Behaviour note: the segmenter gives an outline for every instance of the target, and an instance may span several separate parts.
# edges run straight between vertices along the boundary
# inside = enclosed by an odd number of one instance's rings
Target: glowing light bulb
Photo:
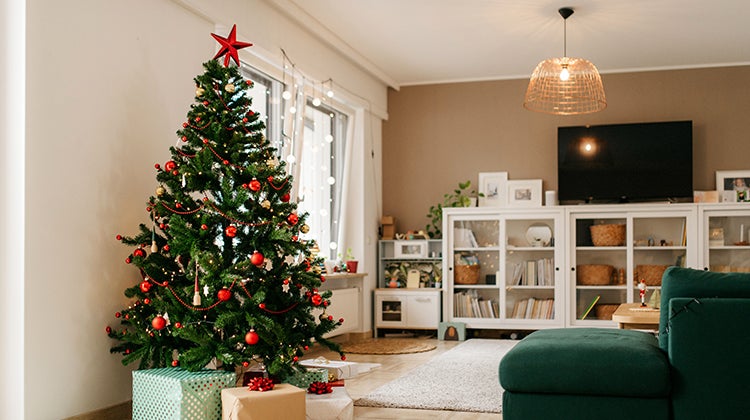
[[[328,90],[326,93],[326,94],[329,98],[333,98],[334,94],[335,93],[331,90]]]
[[[563,67],[560,73],[560,79],[561,81],[565,81],[569,80],[570,76],[570,73],[567,67]]]
[[[332,143],[333,141],[333,136],[331,134],[327,134],[325,137],[325,141],[328,143]]]
[[[589,143],[587,143],[584,147],[585,151],[590,152],[592,149],[593,148],[591,144]]]
[[[335,178],[333,177],[328,177],[327,181],[329,185],[331,185],[335,184]]]
[[[287,162],[291,164],[296,162],[296,157],[292,154],[291,154],[287,156]]]
[[[296,111],[296,107],[292,106],[289,108],[289,112],[292,114],[296,114],[297,110]]]
[[[287,100],[291,99],[292,96],[290,91],[286,90],[284,92],[283,90],[282,97],[283,99]]]
[[[336,250],[338,248],[338,244],[335,242],[330,242],[329,244],[329,248],[332,250]]]
[[[312,100],[312,104],[315,106],[320,106],[321,104],[321,99],[317,97],[316,97]]]

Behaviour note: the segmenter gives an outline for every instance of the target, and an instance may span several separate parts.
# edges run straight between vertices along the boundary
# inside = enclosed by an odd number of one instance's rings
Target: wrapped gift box
[[[193,420],[211,420],[221,418],[221,390],[235,385],[235,374],[231,372],[208,370],[192,372],[179,368],[154,369],[133,371],[133,381],[132,420],[168,419]]]
[[[289,384],[276,384],[273,390],[265,391],[250,391],[247,387],[233,388],[226,388],[221,391],[222,415],[222,420],[300,420],[305,419],[305,401],[306,391]]]
[[[306,401],[306,420],[349,420],[353,419],[353,401],[344,387],[334,387],[332,393],[328,394],[307,394]]]
[[[358,374],[357,363],[353,362],[339,361],[330,361],[321,357],[316,359],[310,359],[301,361],[300,364],[309,368],[322,368],[327,369],[332,378],[331,380],[346,379],[352,378]]]
[[[307,368],[307,372],[299,372],[285,379],[284,382],[306,390],[312,382],[328,382],[329,378],[328,370],[320,368]]]

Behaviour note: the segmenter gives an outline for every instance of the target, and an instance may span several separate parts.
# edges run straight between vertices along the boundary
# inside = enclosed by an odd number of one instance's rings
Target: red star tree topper
[[[221,45],[221,48],[214,57],[214,60],[224,55],[224,66],[228,67],[231,57],[239,67],[238,50],[253,45],[252,43],[242,42],[236,40],[236,23],[232,28],[227,38],[225,38],[211,32],[212,37]]]

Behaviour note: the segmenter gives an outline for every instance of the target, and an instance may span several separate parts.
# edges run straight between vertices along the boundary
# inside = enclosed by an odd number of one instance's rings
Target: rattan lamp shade
[[[528,110],[558,115],[571,115],[591,113],[600,111],[606,108],[607,104],[602,82],[597,69],[590,61],[581,58],[564,57],[544,60],[537,66],[532,75],[528,86],[523,106]],[[567,80],[562,80],[560,75],[564,68],[568,68],[569,76]]]

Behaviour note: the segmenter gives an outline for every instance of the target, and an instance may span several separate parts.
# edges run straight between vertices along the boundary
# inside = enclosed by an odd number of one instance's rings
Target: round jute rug
[[[343,344],[342,349],[345,353],[358,354],[403,354],[424,352],[433,350],[437,347],[429,341],[424,339],[406,338],[377,338]]]

